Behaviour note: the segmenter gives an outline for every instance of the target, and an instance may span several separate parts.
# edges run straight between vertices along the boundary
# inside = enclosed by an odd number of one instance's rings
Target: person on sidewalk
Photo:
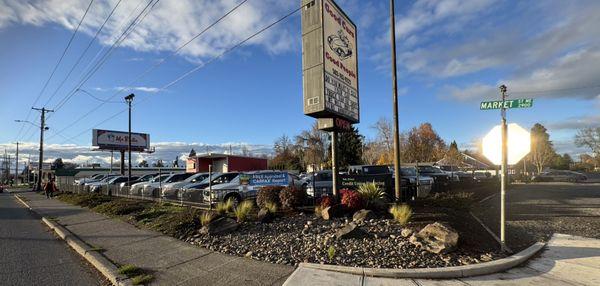
[[[54,178],[51,178],[49,181],[48,180],[44,186],[44,191],[47,197],[48,198],[52,198],[56,189]]]

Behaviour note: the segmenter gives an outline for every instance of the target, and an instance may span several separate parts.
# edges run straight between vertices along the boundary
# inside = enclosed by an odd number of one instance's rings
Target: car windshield
[[[140,181],[151,181],[154,177],[154,175],[145,175],[138,180]]]
[[[432,166],[419,166],[417,167],[419,171],[419,172],[424,173],[441,173],[441,170]]]
[[[112,184],[113,183],[120,178],[118,175],[117,177],[113,177],[108,180],[109,181],[107,182]]]
[[[195,181],[200,181],[207,177],[207,175],[202,173],[198,173],[191,176],[184,180],[184,182],[188,183],[197,182]]]
[[[416,169],[414,168],[401,168],[401,175],[404,176],[416,176]]]
[[[208,176],[200,182],[198,183],[199,185],[204,184],[208,184],[210,179],[211,178],[212,178],[212,182],[213,181],[219,178],[222,174],[212,174],[210,178]]]
[[[165,175],[161,175],[153,178],[151,182],[165,182],[163,181],[172,175],[166,174]]]

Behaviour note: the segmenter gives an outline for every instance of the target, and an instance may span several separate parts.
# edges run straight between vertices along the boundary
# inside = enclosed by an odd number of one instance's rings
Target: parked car
[[[142,182],[148,182],[158,175],[159,174],[148,174],[141,176],[136,179],[129,182],[125,181],[121,183],[120,183],[118,188],[119,194],[127,194],[130,186],[131,185]]]
[[[581,173],[572,171],[564,170],[553,170],[551,171],[543,172],[532,177],[532,181],[539,182],[559,181],[566,182],[579,182],[587,180],[587,176]]]
[[[432,192],[436,193],[437,192],[443,192],[448,190],[450,186],[450,176],[440,169],[430,165],[418,165],[416,167],[420,176],[428,176],[434,178],[434,183],[432,187]]]
[[[106,178],[107,175],[105,174],[96,174],[89,177],[85,177],[78,179],[74,180],[73,184],[76,185],[84,185],[85,183],[89,183],[96,182],[105,178]]]
[[[111,194],[115,192],[116,192],[117,188],[120,183],[128,181],[128,176],[114,176],[116,177],[112,177],[107,180],[102,182],[90,183],[90,192],[96,193],[107,194]],[[136,178],[138,177],[134,176],[130,178],[133,180],[138,179]]]
[[[431,177],[423,175],[419,175],[415,167],[401,167],[401,177],[408,180],[410,197],[416,197],[420,198],[428,196],[432,189],[435,180]]]
[[[91,187],[96,185],[99,184],[104,184],[113,178],[118,176],[120,175],[114,175],[110,174],[112,175],[107,175],[102,178],[101,180],[89,182],[83,184],[83,191],[85,192],[89,192],[91,191]]]
[[[203,202],[203,190],[209,186],[209,181],[212,186],[227,183],[236,178],[239,174],[239,172],[230,172],[228,173],[214,173],[210,176],[200,182],[187,185],[179,191],[177,195],[179,200],[183,200],[195,202]]]
[[[332,194],[333,183],[332,180],[332,170],[323,170],[314,173],[306,178],[305,182],[306,188],[306,192],[309,197],[320,197],[324,195],[328,195]]]
[[[168,177],[162,181],[156,182],[151,183],[144,186],[142,190],[142,195],[145,196],[158,197],[160,194],[161,187],[169,183],[179,182],[184,180],[194,174],[190,173],[174,173],[176,174],[172,174]]]
[[[178,197],[177,195],[180,190],[187,185],[203,181],[205,179],[208,177],[208,173],[197,173],[192,175],[183,181],[168,183],[164,185],[161,190],[161,198],[168,198],[175,199]]]
[[[144,187],[152,183],[160,182],[165,180],[171,175],[169,174],[162,174],[154,177],[153,180],[136,183],[131,186],[130,191],[129,190],[130,195],[140,196]]]
[[[294,187],[299,189],[303,189],[304,182],[297,176],[288,172],[274,171],[258,171],[252,172],[242,173],[232,180],[230,182],[213,186],[211,189],[205,188],[203,194],[203,201],[212,204],[219,202],[227,201],[229,199],[233,199],[236,204],[243,200],[256,198],[258,191],[261,187],[269,186]],[[242,177],[247,175],[248,181],[251,176],[262,175],[266,177],[271,176],[273,177],[282,175],[283,177],[263,183],[254,185],[250,182],[243,182]]]

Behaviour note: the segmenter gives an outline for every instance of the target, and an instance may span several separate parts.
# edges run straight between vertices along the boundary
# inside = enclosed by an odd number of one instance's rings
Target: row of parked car
[[[214,203],[227,200],[231,198],[238,202],[242,200],[255,197],[260,187],[267,186],[292,186],[306,190],[308,197],[318,197],[332,194],[333,187],[331,170],[326,170],[313,173],[297,175],[289,172],[264,170],[266,171],[213,173],[187,173],[149,174],[141,176],[133,176],[129,182],[128,176],[99,174],[91,177],[76,180],[75,184],[80,186],[84,192],[159,198],[195,202]],[[448,190],[453,181],[487,179],[489,175],[468,174],[455,171],[446,171],[437,167],[424,165],[411,167],[402,167],[401,172],[404,187],[409,194],[409,198],[424,197],[433,192],[442,192]],[[391,182],[393,178],[393,166],[375,166],[361,165],[351,167],[341,175],[351,179],[360,177],[364,181],[371,182],[371,176]],[[263,182],[258,184],[248,183],[249,177],[279,177],[273,182]]]

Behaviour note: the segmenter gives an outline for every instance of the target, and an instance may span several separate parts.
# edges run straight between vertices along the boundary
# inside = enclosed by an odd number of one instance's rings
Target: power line
[[[84,93],[88,95],[94,99],[103,103],[123,103],[120,101],[111,101],[102,99],[98,97],[97,97],[89,92],[85,90],[81,89],[77,89],[77,91]]]
[[[108,51],[104,54],[94,66],[94,67],[85,74],[75,88],[72,89],[53,109],[57,111],[61,109],[75,93],[77,89],[83,86],[102,66],[108,59],[116,47],[118,47],[131,33],[135,28],[149,13],[152,9],[160,0],[150,0],[141,12],[130,23],[127,27],[115,42],[111,46]]]
[[[291,16],[306,6],[311,5],[312,1],[291,11],[275,21],[264,27],[248,37],[227,49],[218,55],[211,58],[209,61],[202,63],[160,88],[158,92],[163,91],[179,82],[193,73],[205,67],[211,63],[243,45],[245,43],[254,38],[265,31],[278,24]],[[128,108],[125,108],[105,119],[97,124],[91,128],[86,129],[76,135],[69,138],[71,140],[80,136],[91,130],[95,127],[107,122],[116,117],[122,113],[128,110]],[[138,105],[142,103],[151,98],[152,97],[147,97],[135,103],[134,105]]]
[[[108,100],[112,99],[120,93],[126,90],[131,90],[131,86],[150,72],[157,68],[165,62],[176,55],[184,48],[209,30],[219,23],[225,18],[227,17],[241,6],[249,0],[243,0],[215,21],[206,27],[201,31],[176,49],[176,50],[153,65],[140,74],[126,85],[121,88],[108,98]],[[98,105],[90,110],[82,116],[77,119],[73,121],[68,125],[58,132],[60,133],[69,128],[73,126],[88,116],[94,113],[96,110],[104,105],[104,101]],[[54,138],[50,137],[49,139]]]
[[[99,35],[100,33],[103,29],[106,24],[112,16],[115,11],[120,4],[122,0],[119,0],[115,6],[113,8],[109,14],[88,44],[84,51],[81,54],[75,63],[71,68],[64,79],[63,80],[43,106],[47,106],[62,87],[69,78],[72,73],[74,70],[79,64],[87,52]]]
[[[79,29],[89,10],[94,0],[91,0],[76,28],[72,34],[69,40],[58,61],[54,67],[49,77],[46,81],[42,89],[37,96],[33,104],[31,105],[35,106],[46,89],[49,83],[53,77],[57,69],[61,63],[73,41],[73,40]],[[28,120],[31,114],[31,110],[30,108],[25,119]],[[17,138],[20,136],[23,129],[23,125],[18,133]],[[30,130],[31,126],[27,129]]]

